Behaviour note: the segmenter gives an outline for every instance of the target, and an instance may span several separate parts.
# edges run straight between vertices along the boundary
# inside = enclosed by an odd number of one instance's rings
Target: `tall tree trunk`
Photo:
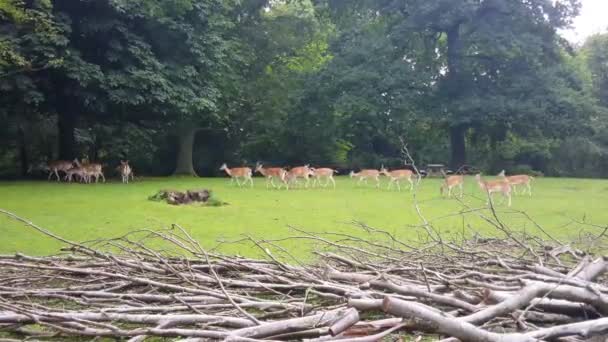
[[[58,124],[59,146],[59,159],[64,160],[71,160],[77,157],[76,154],[76,141],[75,136],[76,120],[77,116],[70,106],[65,106],[64,108],[58,116]]]
[[[197,133],[199,129],[195,127],[187,127],[185,124],[178,132],[178,147],[176,164],[176,168],[173,174],[176,175],[188,175],[197,176],[193,166],[193,151],[194,141]]]
[[[461,72],[462,74],[461,62],[462,40],[461,41],[460,30],[461,24],[457,23],[446,31],[448,44],[447,55],[448,68],[447,81],[448,90],[447,94],[450,100],[458,100],[461,96]],[[456,123],[450,126],[451,153],[451,164],[452,168],[459,168],[466,163],[466,133],[468,126],[460,121],[460,117],[462,113],[455,112],[454,109],[449,109],[452,113],[452,121]]]
[[[24,178],[28,175],[29,167],[29,157],[27,149],[27,144],[26,140],[25,131],[22,125],[19,125],[18,130],[19,160],[20,162],[21,174]]]
[[[466,163],[466,139],[467,125],[457,125],[450,127],[451,149],[451,167],[456,170]]]

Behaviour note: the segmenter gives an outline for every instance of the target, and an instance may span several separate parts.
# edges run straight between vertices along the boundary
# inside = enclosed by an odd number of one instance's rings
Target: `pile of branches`
[[[180,205],[196,203],[201,203],[210,206],[221,206],[227,204],[216,198],[210,190],[202,189],[198,189],[182,191],[165,189],[159,191],[155,194],[148,197],[149,200],[154,201],[165,201],[169,204],[174,205]]]
[[[138,231],[120,238],[80,244],[65,240],[24,220],[28,225],[69,245],[62,254],[48,257],[18,255],[0,257],[0,331],[16,339],[28,338],[58,340],[67,336],[124,338],[130,341],[142,341],[149,337],[170,337],[185,341],[223,340],[230,341],[252,341],[256,340],[371,341],[407,334],[456,341],[575,341],[608,334],[608,283],[604,275],[608,268],[608,259],[594,256],[573,246],[510,232],[501,236],[454,241],[432,239],[422,245],[414,245],[387,232],[361,225],[357,234],[317,234],[293,228],[293,235],[280,241],[260,240],[248,237],[239,242],[255,247],[260,256],[256,258],[226,256],[204,248],[178,225],[162,231]],[[305,264],[289,253],[284,244],[310,242],[319,261]],[[592,240],[603,240],[603,233]]]

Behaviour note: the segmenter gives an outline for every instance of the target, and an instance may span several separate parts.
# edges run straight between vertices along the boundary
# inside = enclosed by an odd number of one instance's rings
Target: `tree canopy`
[[[112,163],[127,157],[144,173],[157,174],[183,173],[214,174],[222,161],[236,164],[262,162],[280,165],[313,163],[345,168],[395,166],[401,163],[401,141],[405,140],[418,163],[451,163],[454,168],[469,163],[492,172],[501,169],[542,172],[549,175],[602,176],[607,173],[608,34],[591,36],[581,47],[572,46],[558,34],[579,13],[579,0],[457,0],[353,0],[275,0],[271,1],[171,0],[28,1],[0,0],[0,91],[0,117],[10,124],[0,129],[0,176],[24,174],[34,166],[52,159],[88,158]]]

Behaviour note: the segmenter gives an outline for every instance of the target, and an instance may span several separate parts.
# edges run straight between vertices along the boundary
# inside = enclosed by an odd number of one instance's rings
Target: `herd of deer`
[[[330,183],[335,189],[336,183],[333,176],[339,172],[331,168],[316,168],[305,165],[288,169],[277,167],[266,168],[258,162],[254,170],[248,167],[241,167],[229,168],[225,163],[219,168],[231,177],[231,183],[236,182],[238,186],[249,185],[253,187],[253,176],[254,172],[261,174],[266,180],[266,187],[281,188],[285,185],[286,189],[298,185],[300,180],[305,180],[305,187],[309,187],[311,178],[313,187],[318,186],[327,187]],[[61,182],[60,172],[64,174],[63,179],[68,182],[78,181],[84,183],[91,183],[94,177],[96,183],[101,179],[105,182],[102,164],[89,162],[81,163],[77,158],[72,161],[52,161],[46,166],[49,181],[53,175]],[[497,180],[483,180],[480,174],[476,174],[475,178],[480,188],[487,193],[490,202],[494,193],[501,193],[511,207],[512,195],[517,193],[516,187],[520,185],[525,186],[524,192],[531,196],[531,182],[534,178],[527,175],[518,175],[506,176],[504,169]],[[401,192],[401,182],[407,181],[412,191],[414,187],[414,177],[419,184],[421,177],[409,169],[389,170],[382,166],[381,169],[363,169],[358,172],[350,171],[350,177],[358,179],[357,185],[363,183],[367,185],[369,180],[375,181],[376,187],[380,188],[380,176],[384,175],[389,179],[388,190],[395,186]],[[460,175],[444,175],[444,181],[439,189],[442,196],[447,189],[447,196],[451,197],[453,188],[459,188],[459,196],[463,197],[464,176]],[[120,173],[123,183],[129,183],[129,178],[134,179],[134,173],[128,161],[121,161],[116,170]]]
[[[92,162],[81,163],[77,158],[72,161],[66,161],[62,160],[49,162],[45,168],[48,172],[48,181],[54,175],[58,181],[61,181],[60,173],[64,174],[63,179],[68,182],[77,181],[83,183],[91,183],[94,177],[96,183],[98,182],[100,177],[105,182],[106,180],[103,171],[103,166],[99,163],[90,163]],[[130,177],[133,181],[134,177],[133,171],[128,161],[122,161],[122,159],[116,169],[121,175],[123,183],[128,183]]]
[[[330,168],[315,168],[308,165],[287,169],[278,167],[266,168],[258,162],[254,170],[248,167],[241,167],[229,168],[225,163],[219,168],[231,177],[231,183],[236,181],[237,185],[240,186],[248,184],[253,188],[253,173],[257,172],[266,178],[266,187],[280,188],[284,185],[288,190],[290,186],[297,186],[299,179],[305,180],[305,187],[309,186],[311,177],[313,181],[312,186],[321,185],[325,187],[331,183],[335,189],[336,183],[333,176],[337,171]],[[499,175],[499,180],[483,180],[480,174],[476,174],[475,178],[480,188],[487,193],[490,202],[494,193],[501,193],[508,201],[508,207],[512,204],[512,195],[517,193],[516,187],[520,185],[525,186],[524,192],[532,196],[531,186],[532,176],[524,175],[518,175],[506,176],[504,169]],[[380,170],[372,169],[363,169],[358,172],[350,171],[350,177],[358,179],[358,186],[362,183],[368,184],[368,180],[375,181],[376,187],[380,188],[380,176],[383,175],[389,178],[388,191],[395,185],[401,192],[401,181],[407,181],[410,185],[410,191],[414,186],[414,172],[406,169],[388,171],[384,166]],[[442,196],[447,189],[447,196],[451,197],[453,188],[459,187],[460,197],[463,196],[464,175],[453,175],[449,176],[444,174],[444,181],[440,188]],[[416,175],[416,183],[420,182],[420,176]]]

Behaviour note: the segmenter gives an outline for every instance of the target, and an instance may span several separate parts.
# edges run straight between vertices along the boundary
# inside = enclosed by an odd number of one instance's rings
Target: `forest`
[[[127,158],[140,175],[191,174],[215,176],[221,163],[293,165],[307,163],[347,169],[402,165],[402,140],[418,164],[444,163],[456,168],[467,163],[488,172],[516,172],[568,177],[608,177],[608,34],[598,34],[575,46],[560,36],[580,10],[580,0],[406,0],[92,0],[0,0],[0,121],[0,178],[36,177],[44,164],[50,160],[82,158],[114,165]]]

